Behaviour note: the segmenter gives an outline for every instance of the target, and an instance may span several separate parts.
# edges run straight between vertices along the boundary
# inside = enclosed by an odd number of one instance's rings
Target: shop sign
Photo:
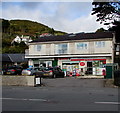
[[[85,62],[80,62],[80,66],[85,66]]]
[[[107,60],[105,59],[69,59],[72,61],[98,61],[101,60],[99,61],[103,60]]]
[[[69,58],[58,58],[58,60],[69,60]]]
[[[86,63],[88,62],[84,61],[81,61],[79,64],[80,68],[83,68],[87,66]]]

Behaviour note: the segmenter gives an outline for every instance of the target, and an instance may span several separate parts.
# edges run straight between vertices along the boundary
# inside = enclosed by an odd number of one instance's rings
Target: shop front
[[[73,58],[67,57],[69,58],[57,58],[41,59],[29,59],[29,67],[39,67],[43,66],[46,67],[53,66],[51,67],[58,66],[66,73],[66,76],[68,72],[69,74],[72,73],[72,75],[77,76],[84,75],[82,76],[88,75],[86,76],[93,75],[97,75],[97,76],[101,75],[105,75],[106,69],[105,65],[106,63],[110,63],[111,59],[106,57],[107,58]]]
[[[66,71],[67,72],[80,74],[78,75],[103,75],[103,69],[104,71],[106,70],[105,66],[106,62],[106,58],[68,58],[66,59],[58,59],[58,65],[62,67],[62,69]]]
[[[29,67],[48,67],[53,65],[53,62],[55,62],[54,59],[29,59]]]

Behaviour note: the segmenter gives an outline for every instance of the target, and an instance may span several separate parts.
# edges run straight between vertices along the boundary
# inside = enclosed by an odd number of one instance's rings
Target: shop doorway
[[[42,67],[46,67],[46,63],[40,63],[41,68]]]
[[[93,73],[93,69],[92,62],[87,62],[87,70],[86,74],[88,74],[88,75]]]

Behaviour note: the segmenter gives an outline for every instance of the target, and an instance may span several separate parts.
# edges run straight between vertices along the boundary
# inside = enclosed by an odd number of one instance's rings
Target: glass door
[[[89,74],[88,75],[93,73],[93,69],[92,62],[87,62],[87,73],[85,74]]]

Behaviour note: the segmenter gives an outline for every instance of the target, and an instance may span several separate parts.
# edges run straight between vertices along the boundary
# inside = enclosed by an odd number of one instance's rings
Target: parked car
[[[43,77],[52,77],[53,78],[64,77],[64,72],[58,67],[45,67],[40,71],[43,71]],[[37,71],[37,73],[38,73],[38,72]]]
[[[10,66],[3,70],[3,74],[8,75],[21,75],[21,73],[23,69],[23,67],[22,66],[18,66],[14,65],[15,66]]]
[[[22,71],[22,75],[36,75],[37,70],[38,71],[41,71],[42,73],[42,69],[40,68],[26,68],[28,69],[23,69]]]
[[[22,75],[33,75],[45,77],[50,77],[55,78],[60,77],[64,77],[64,72],[58,67],[41,67],[39,68],[29,68],[25,69],[22,71]]]

